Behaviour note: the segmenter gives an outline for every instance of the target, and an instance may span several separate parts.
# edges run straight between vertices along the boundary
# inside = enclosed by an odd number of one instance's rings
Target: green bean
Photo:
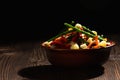
[[[84,30],[85,30],[93,34],[94,36],[95,34],[91,31],[93,30],[91,30],[85,26],[82,26]]]
[[[66,25],[66,26],[71,28],[77,31],[78,32],[80,32],[89,36],[90,37],[95,37],[95,35],[83,30],[81,30],[75,27],[70,24],[66,23],[63,24]],[[98,38],[101,40],[103,40],[103,38],[101,37]],[[87,27],[86,29],[90,31]]]
[[[64,31],[53,37],[46,41],[48,41],[49,42],[60,36],[68,33],[73,31],[75,30],[68,30]]]

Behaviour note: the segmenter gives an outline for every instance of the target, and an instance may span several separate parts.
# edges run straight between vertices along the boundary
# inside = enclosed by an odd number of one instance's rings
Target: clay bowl
[[[111,48],[115,46],[115,42],[114,41],[112,45],[105,48],[93,49],[86,49],[78,50],[62,49],[53,49],[46,47],[42,45],[41,46],[45,49],[47,56],[48,60],[51,64],[55,66],[66,67],[80,67],[91,66],[102,65],[109,59]]]

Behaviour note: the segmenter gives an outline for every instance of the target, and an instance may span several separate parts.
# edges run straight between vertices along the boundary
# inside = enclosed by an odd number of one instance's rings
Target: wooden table
[[[111,54],[109,59],[104,65],[92,68],[86,69],[62,69],[53,67],[48,61],[46,55],[45,50],[40,47],[40,43],[39,41],[35,42],[23,42],[17,43],[13,45],[14,44],[5,45],[1,45],[0,48],[0,80],[89,80],[120,80],[120,43],[119,45],[120,38],[119,41],[117,36],[118,43],[117,41],[117,45],[113,48],[111,50]],[[116,36],[113,37],[115,37],[114,39],[116,40]]]

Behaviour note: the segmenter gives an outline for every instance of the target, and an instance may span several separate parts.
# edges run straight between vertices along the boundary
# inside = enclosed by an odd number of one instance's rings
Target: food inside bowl
[[[85,26],[80,24],[81,23],[77,23],[73,22],[75,23],[64,23],[65,27],[66,27],[64,31],[55,36],[48,40],[42,43],[42,45],[48,47],[48,48],[59,49],[73,49],[71,50],[75,49],[79,50],[80,49],[92,49],[105,48],[113,45],[113,42],[108,40],[108,38],[103,36],[104,35],[99,35],[97,31],[89,29],[89,28]]]

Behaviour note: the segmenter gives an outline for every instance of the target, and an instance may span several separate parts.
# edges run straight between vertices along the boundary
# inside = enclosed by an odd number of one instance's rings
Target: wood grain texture
[[[45,50],[40,47],[40,42],[29,42],[27,43],[21,43],[15,44],[11,46],[11,45],[0,47],[0,80],[87,80],[85,79],[94,80],[120,80],[120,45],[118,45],[111,49],[111,54],[109,60],[102,66],[94,68],[86,69],[77,69],[67,70],[59,69],[52,67],[50,63],[49,63],[47,59]]]

